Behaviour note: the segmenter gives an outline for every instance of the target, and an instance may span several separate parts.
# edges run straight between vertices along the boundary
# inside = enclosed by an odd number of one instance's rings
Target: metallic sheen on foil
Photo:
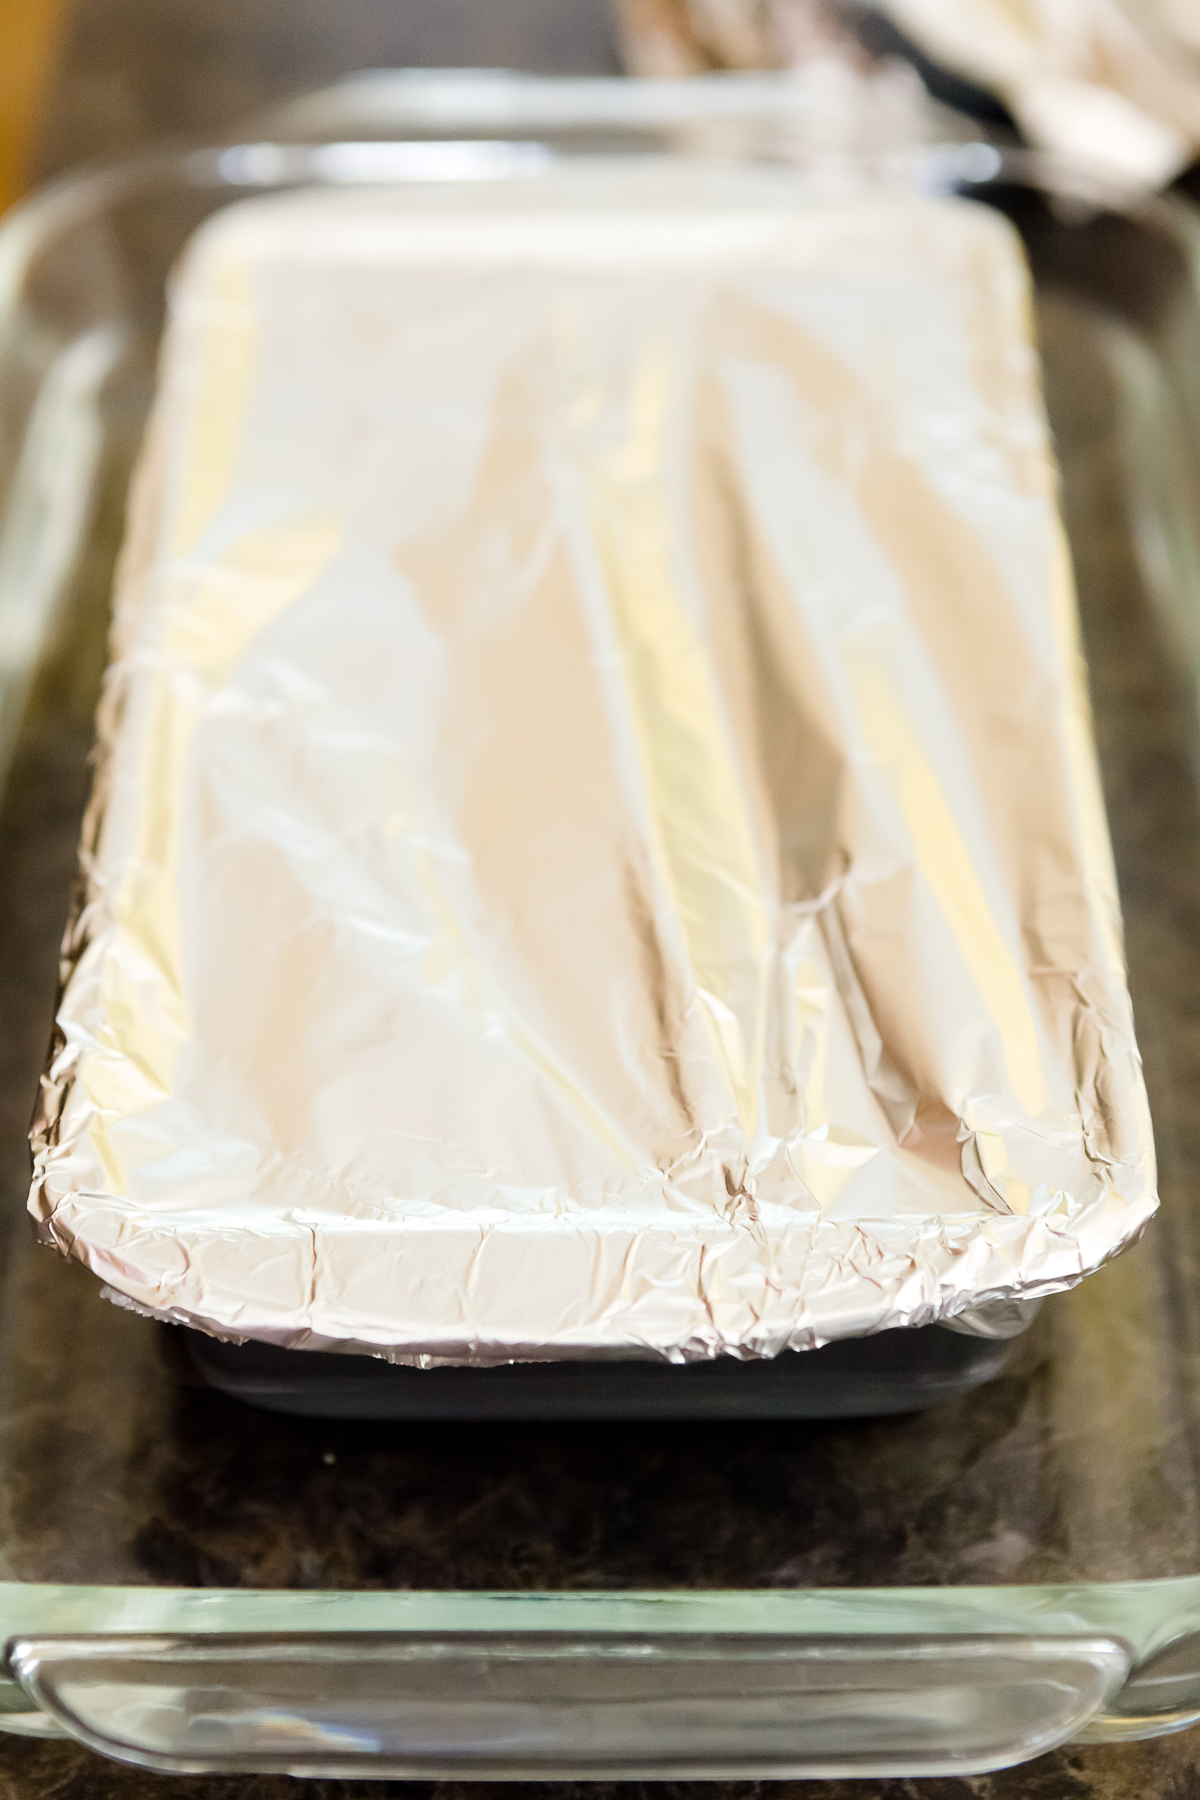
[[[852,185],[824,193],[790,171],[583,162],[504,181],[260,199],[222,213],[197,236],[176,282],[157,407],[135,488],[101,728],[102,757],[56,1045],[35,1130],[33,1209],[45,1237],[90,1266],[128,1304],[220,1334],[425,1362],[592,1356],[757,1357],[889,1327],[955,1319],[1073,1284],[1137,1235],[1155,1207],[1152,1137],[1124,974],[1119,913],[1019,244],[1005,222],[976,204]]]

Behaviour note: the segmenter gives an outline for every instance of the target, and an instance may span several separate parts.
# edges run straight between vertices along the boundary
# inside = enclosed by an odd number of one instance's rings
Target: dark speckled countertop
[[[1199,1571],[1200,1353],[1160,1368],[1153,1320],[1165,1306],[1190,1320],[1194,1233],[1188,1199],[1200,1125],[1200,1019],[1178,994],[1200,990],[1200,836],[1193,779],[1194,710],[1148,602],[1137,603],[1122,534],[1106,530],[1118,475],[1102,382],[1070,365],[1090,353],[1080,314],[1050,304],[1040,323],[1066,387],[1051,399],[1057,431],[1074,442],[1068,493],[1139,1014],[1174,1235],[1142,1248],[1045,1313],[1010,1372],[981,1394],[912,1422],[876,1421],[855,1429],[730,1427],[717,1456],[698,1428],[443,1430],[271,1423],[185,1378],[157,1329],[101,1303],[85,1273],[39,1251],[12,1276],[44,1322],[44,1347],[0,1335],[0,1541],[16,1578],[212,1585],[582,1587],[1102,1579]],[[42,174],[176,133],[213,137],[276,99],[360,67],[410,64],[495,65],[590,73],[618,65],[606,0],[77,0],[39,145]],[[78,707],[75,726],[28,732],[0,823],[0,1175],[7,1206],[26,1184],[24,1129],[51,1014],[55,966],[84,790],[88,708]],[[1200,1730],[1142,1744],[1067,1749],[1018,1769],[975,1779],[771,1784],[801,1800],[1200,1800]],[[169,1779],[107,1764],[75,1745],[0,1736],[0,1800],[284,1800],[293,1783],[272,1777]],[[1061,1467],[1039,1447],[1066,1441],[1083,1417],[1102,1425]],[[658,1784],[581,1784],[589,1800]],[[309,1793],[340,1800],[360,1784],[319,1780]],[[1097,1342],[1125,1366],[1116,1380],[1095,1356]],[[716,1783],[722,1800],[761,1785]]]

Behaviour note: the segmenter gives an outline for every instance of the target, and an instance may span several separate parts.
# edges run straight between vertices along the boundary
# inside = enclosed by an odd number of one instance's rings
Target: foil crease
[[[1019,240],[982,206],[851,183],[829,193],[789,171],[579,161],[522,181],[252,200],[218,215],[195,238],[174,286],[158,399],[134,491],[100,729],[101,755],[56,1036],[35,1127],[32,1208],[41,1232],[136,1308],[230,1337],[372,1353],[419,1364],[594,1356],[761,1357],[890,1327],[987,1316],[1077,1281],[1138,1235],[1156,1205],[1152,1135],[1124,973],[1119,912]]]

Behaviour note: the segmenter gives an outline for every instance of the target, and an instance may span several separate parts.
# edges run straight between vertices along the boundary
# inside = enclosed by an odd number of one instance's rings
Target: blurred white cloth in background
[[[1001,94],[1031,141],[1052,150],[1106,164],[1121,173],[1159,186],[1172,178],[1200,152],[1200,7],[1195,0],[886,0],[892,20],[936,60]]]
[[[875,0],[875,6],[938,64],[991,90],[1005,101],[1032,144],[1104,167],[1119,176],[1157,186],[1169,181],[1200,154],[1200,0]],[[844,34],[844,20],[833,0],[620,0],[630,69],[635,74],[691,73],[707,68],[781,66],[829,51]]]

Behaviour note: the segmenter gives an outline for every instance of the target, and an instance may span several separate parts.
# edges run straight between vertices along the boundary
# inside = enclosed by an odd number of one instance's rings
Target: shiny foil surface
[[[1020,246],[1007,223],[978,204],[746,167],[580,160],[509,180],[278,196],[233,206],[201,229],[177,278],[155,413],[135,489],[100,730],[102,754],[55,1048],[35,1129],[33,1208],[43,1233],[137,1307],[218,1333],[423,1362],[602,1356],[759,1357],[887,1327],[922,1324],[1073,1284],[1137,1235],[1156,1206],[1151,1129],[1124,975],[1120,921]]]

